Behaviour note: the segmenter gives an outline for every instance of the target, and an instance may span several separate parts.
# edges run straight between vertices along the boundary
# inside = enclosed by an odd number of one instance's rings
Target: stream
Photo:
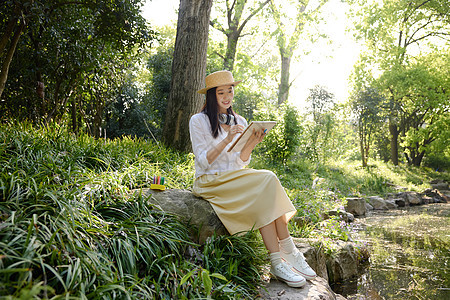
[[[359,277],[355,281],[332,287],[334,291],[349,299],[450,299],[450,203],[438,203],[384,211],[374,211],[364,218],[359,218],[355,220],[357,230],[352,239],[366,242],[371,254],[370,263],[361,272]]]

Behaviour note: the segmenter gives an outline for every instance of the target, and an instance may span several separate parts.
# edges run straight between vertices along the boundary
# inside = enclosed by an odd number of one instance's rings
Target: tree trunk
[[[17,18],[13,18],[8,22],[5,33],[3,34],[1,39],[0,40],[0,53],[4,53],[3,52],[7,45],[11,35],[17,22]]]
[[[206,71],[206,65],[208,38],[209,20],[213,0],[181,0],[179,9],[177,31],[172,68],[172,78],[162,138],[166,145],[180,151],[187,152],[191,151],[191,146],[189,132],[189,121],[191,116],[199,111],[204,100],[202,96],[196,92],[204,86],[204,79]]]
[[[11,62],[16,49],[17,44],[25,26],[25,25],[22,19],[19,26],[16,30],[12,39],[10,47],[4,60],[2,63],[2,67],[0,75],[0,100],[6,84],[9,68]]]
[[[73,133],[78,134],[78,130],[77,113],[77,97],[73,97],[72,99],[71,108],[71,115],[72,131]]]
[[[281,55],[281,78],[279,87],[278,98],[278,105],[280,105],[285,102],[288,98],[289,94],[290,82],[289,84],[290,68],[291,56],[287,56]]]
[[[241,19],[247,0],[239,0],[233,3],[231,10],[234,8],[234,19],[231,18],[232,10],[231,11],[227,4],[228,23],[229,27],[227,30],[221,30],[227,37],[227,48],[226,53],[224,59],[224,69],[226,70],[233,71],[238,41],[244,28],[251,18],[260,12],[264,6],[270,2],[270,0],[260,3],[258,9],[252,9],[252,13],[241,23]]]
[[[362,164],[362,167],[366,167],[367,166],[367,162],[365,158],[365,151],[363,139],[362,138],[360,133],[360,148]]]
[[[227,48],[224,60],[224,65],[223,69],[225,70],[229,70],[231,72],[233,71],[236,52],[239,36],[240,32],[235,31],[228,35],[227,42]]]
[[[394,165],[398,165],[398,135],[399,133],[396,124],[390,123],[389,126],[389,130],[391,135],[391,139],[390,143],[391,147],[391,158],[392,162]]]

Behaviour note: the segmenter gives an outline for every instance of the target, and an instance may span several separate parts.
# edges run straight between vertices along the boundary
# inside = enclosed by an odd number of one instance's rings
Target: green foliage
[[[27,299],[31,297],[42,298],[63,297],[72,299],[105,298],[188,299],[205,297],[211,294],[218,299],[233,299],[235,295],[252,295],[251,286],[232,282],[247,271],[231,274],[225,282],[224,277],[209,268],[219,268],[221,261],[229,261],[248,256],[253,245],[250,238],[231,237],[236,248],[228,248],[220,258],[209,252],[215,249],[205,250],[204,257],[208,264],[200,265],[185,259],[185,251],[189,245],[202,252],[199,246],[189,242],[188,229],[173,216],[156,209],[142,197],[128,195],[130,190],[149,186],[150,178],[155,174],[166,177],[168,188],[188,188],[192,186],[194,168],[192,155],[181,155],[144,140],[127,138],[112,140],[96,140],[84,134],[77,136],[67,133],[66,127],[50,126],[37,128],[27,124],[8,124],[0,127],[0,162],[2,166],[0,177],[0,290],[0,296]],[[195,284],[179,284],[192,269],[201,271],[199,275],[202,279]]]
[[[7,6],[15,7],[14,13],[7,15],[0,15],[0,24],[2,28],[14,17],[23,18],[27,25],[17,47],[15,56],[9,69],[9,78],[0,105],[0,111],[3,118],[29,120],[37,123],[55,121],[62,122],[71,118],[73,130],[85,129],[98,137],[105,107],[119,94],[118,90],[123,81],[134,55],[133,51],[136,46],[143,47],[153,38],[153,34],[140,14],[141,0],[125,1],[81,1],[77,2],[45,1],[16,1]],[[36,95],[38,84],[42,84],[44,91],[42,95]]]
[[[336,119],[333,110],[335,106],[334,101],[334,95],[321,86],[316,86],[310,90],[310,93],[307,100],[310,104],[307,113],[310,121],[305,125],[305,143],[303,150],[307,157],[315,161],[324,162],[330,157],[330,146],[332,143],[333,132],[336,131]]]
[[[372,138],[382,125],[382,119],[381,110],[384,100],[374,88],[368,88],[359,91],[352,97],[350,105],[355,116],[356,125],[358,132],[362,163],[363,167],[366,167],[370,153],[369,152],[372,140]]]
[[[376,88],[386,100],[379,108],[384,116],[388,117],[390,129],[392,150],[391,159],[395,164],[398,160],[397,145],[400,144],[403,155],[410,164],[419,166],[424,156],[430,153],[431,145],[438,135],[434,128],[436,123],[441,124],[438,120],[448,112],[448,55],[449,44],[445,34],[450,29],[448,19],[449,9],[446,1],[358,1],[351,1],[355,27],[357,36],[366,43],[366,51],[362,53],[359,63],[355,65],[353,80],[355,91],[359,91],[369,86]],[[382,137],[377,137],[378,145],[383,146]],[[385,148],[381,153],[387,153]]]
[[[274,121],[278,121],[276,125],[263,140],[263,141],[255,150],[256,155],[263,155],[265,159],[269,160],[271,164],[281,164],[283,165],[297,153],[297,148],[300,143],[299,139],[302,133],[302,128],[300,124],[298,113],[294,107],[285,104],[277,109],[279,110],[267,108],[256,111],[254,115],[254,120],[261,120],[265,121],[269,120]]]
[[[223,236],[214,236],[205,243],[203,251],[204,257],[204,266],[212,272],[220,274],[228,280],[231,284],[229,288],[234,289],[239,297],[245,299],[251,298],[253,296],[247,291],[256,290],[263,284],[260,275],[261,271],[260,266],[265,262],[266,256],[266,251],[261,240],[257,239],[256,232],[248,232],[241,235]]]

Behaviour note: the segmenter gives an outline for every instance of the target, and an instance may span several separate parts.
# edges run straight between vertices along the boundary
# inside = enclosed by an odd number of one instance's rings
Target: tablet
[[[249,138],[252,134],[253,133],[253,129],[255,129],[255,131],[262,130],[266,130],[266,134],[276,125],[276,121],[252,121],[247,127],[244,131],[236,140],[231,146],[228,150],[228,152],[232,151],[236,151],[237,152],[241,151],[244,146]]]

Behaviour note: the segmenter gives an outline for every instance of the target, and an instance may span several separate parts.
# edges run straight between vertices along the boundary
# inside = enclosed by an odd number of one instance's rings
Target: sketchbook
[[[246,128],[244,131],[236,140],[231,146],[228,150],[228,152],[234,151],[238,152],[242,149],[253,132],[253,128],[255,131],[262,130],[266,130],[266,134],[276,125],[276,121],[252,121]]]

